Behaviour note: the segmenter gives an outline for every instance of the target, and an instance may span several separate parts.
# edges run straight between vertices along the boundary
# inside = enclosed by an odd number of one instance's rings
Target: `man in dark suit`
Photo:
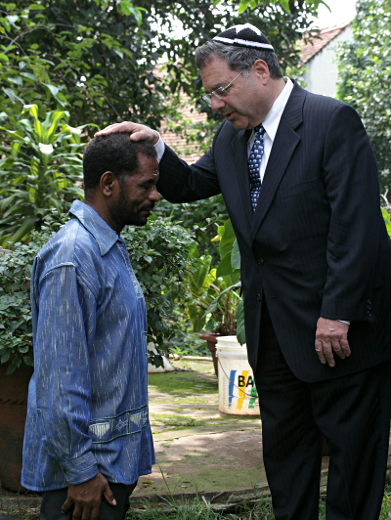
[[[391,402],[391,248],[379,207],[379,191],[376,164],[366,133],[358,116],[352,108],[333,99],[311,94],[281,74],[277,58],[269,41],[256,27],[247,24],[228,29],[196,50],[196,58],[204,87],[213,109],[221,112],[226,119],[216,133],[211,150],[196,163],[190,167],[162,142],[157,133],[145,126],[126,122],[109,127],[103,132],[128,131],[134,140],[147,139],[154,143],[161,158],[158,190],[171,202],[191,201],[222,193],[237,236],[241,254],[241,275],[244,299],[248,357],[255,375],[261,409],[264,461],[271,492],[276,520],[314,520],[318,518],[320,468],[323,437],[328,441],[330,460],[326,508],[327,520],[377,520],[383,494],[388,451]]]

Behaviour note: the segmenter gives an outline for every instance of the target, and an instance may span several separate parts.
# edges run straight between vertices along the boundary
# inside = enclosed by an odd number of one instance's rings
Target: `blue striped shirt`
[[[34,354],[34,373],[30,382],[23,454],[22,485],[30,490],[43,491],[58,489],[89,480],[100,471],[110,482],[132,484],[141,475],[150,473],[152,465],[155,461],[152,437],[148,414],[148,364],[146,340],[146,309],[142,291],[131,266],[123,238],[118,236],[92,208],[76,200],[70,209],[71,219],[41,250],[34,261],[31,279],[31,294]]]

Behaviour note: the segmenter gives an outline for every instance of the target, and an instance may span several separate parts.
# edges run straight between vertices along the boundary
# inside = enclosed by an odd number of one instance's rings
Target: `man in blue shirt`
[[[70,210],[71,219],[41,250],[34,261],[31,279],[31,294],[34,352],[34,373],[30,383],[23,456],[22,485],[31,490],[43,492],[41,520],[80,518],[84,520],[123,520],[129,505],[129,497],[141,475],[150,473],[155,460],[147,405],[147,382],[146,309],[142,292],[133,271],[121,232],[125,225],[143,226],[159,197],[156,187],[158,176],[158,164],[154,147],[146,142],[133,143],[127,134],[113,134],[92,140],[85,150],[83,163],[85,202],[75,201]]]

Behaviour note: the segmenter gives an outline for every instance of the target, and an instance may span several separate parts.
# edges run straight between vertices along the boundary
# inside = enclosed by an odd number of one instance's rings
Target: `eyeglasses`
[[[212,96],[214,96],[219,99],[223,99],[224,98],[228,95],[229,91],[229,89],[233,84],[237,78],[241,75],[243,71],[242,71],[225,87],[220,87],[215,90],[209,94],[202,96],[202,99],[208,103],[211,104],[212,100]]]

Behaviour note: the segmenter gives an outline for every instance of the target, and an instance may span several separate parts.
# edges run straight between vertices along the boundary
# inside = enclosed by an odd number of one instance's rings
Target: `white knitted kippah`
[[[232,27],[220,33],[211,40],[228,45],[243,47],[255,48],[274,51],[274,49],[265,35],[256,27],[251,24],[247,23],[246,24],[238,25]]]

